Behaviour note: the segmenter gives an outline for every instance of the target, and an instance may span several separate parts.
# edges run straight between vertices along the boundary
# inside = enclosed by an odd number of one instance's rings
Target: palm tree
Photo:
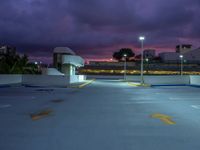
[[[28,61],[28,56],[26,55],[21,56],[21,57],[18,55],[11,56],[9,55],[5,55],[7,56],[3,56],[0,60],[0,73],[3,74],[33,74],[38,73],[37,70],[37,66],[29,64]]]

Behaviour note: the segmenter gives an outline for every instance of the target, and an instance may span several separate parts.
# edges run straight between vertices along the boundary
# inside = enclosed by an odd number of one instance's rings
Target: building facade
[[[167,63],[180,63],[181,59],[182,59],[187,63],[191,63],[200,64],[200,48],[195,49],[191,49],[191,45],[180,45],[176,47],[176,52],[164,52],[159,54],[160,58],[161,58],[162,62]],[[182,55],[183,57],[181,58],[180,56]]]
[[[4,46],[0,46],[0,57],[7,55],[12,56],[14,56],[16,53],[16,48],[11,46],[5,45]]]
[[[76,68],[84,66],[84,59],[79,56],[76,55],[70,48],[66,47],[57,47],[54,49],[53,58],[53,63],[55,68],[62,73],[65,73],[63,74],[71,76],[76,74]]]
[[[183,54],[188,52],[192,50],[192,45],[188,44],[180,44],[182,45],[177,45],[176,48],[176,53],[178,53]]]

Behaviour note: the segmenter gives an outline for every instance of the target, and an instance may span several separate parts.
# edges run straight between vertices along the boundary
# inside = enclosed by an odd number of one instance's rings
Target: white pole
[[[181,77],[183,74],[183,55],[180,55],[180,59],[181,63],[180,61],[181,66],[180,71]]]
[[[183,57],[181,57],[181,77],[183,74]]]
[[[144,80],[143,73],[144,68],[142,67],[144,67],[143,56],[143,40],[141,40],[141,84],[144,84]]]
[[[124,80],[126,80],[126,69],[127,71],[126,66],[127,66],[126,63],[126,56],[123,58],[125,58],[124,67]]]

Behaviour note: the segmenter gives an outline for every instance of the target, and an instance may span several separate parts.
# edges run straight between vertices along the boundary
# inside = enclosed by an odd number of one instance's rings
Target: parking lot
[[[186,150],[190,149],[195,150],[199,150],[200,146],[199,140],[200,136],[200,88],[187,86],[166,86],[144,87],[135,87],[119,80],[97,80],[81,88],[64,88],[20,87],[6,87],[0,88],[0,150],[20,150],[24,149],[31,150],[106,150],[167,150],[171,149],[176,150]]]

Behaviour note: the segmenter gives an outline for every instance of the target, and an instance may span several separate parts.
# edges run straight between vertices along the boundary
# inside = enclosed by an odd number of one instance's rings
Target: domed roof
[[[66,47],[58,47],[54,48],[54,53],[61,53],[65,54],[76,55],[75,52],[73,52],[70,48]]]

